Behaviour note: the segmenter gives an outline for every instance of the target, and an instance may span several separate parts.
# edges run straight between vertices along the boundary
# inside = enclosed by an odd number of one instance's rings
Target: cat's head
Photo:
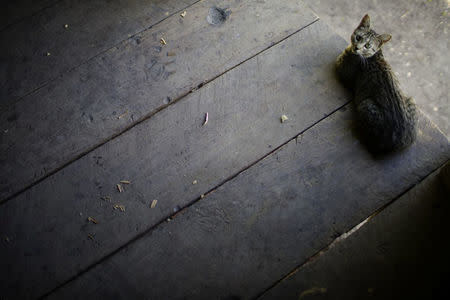
[[[391,39],[391,35],[387,34],[378,34],[370,28],[370,17],[366,14],[361,21],[359,25],[352,34],[351,39],[352,49],[353,53],[357,54],[363,57],[368,58],[372,56],[381,49],[382,45],[387,42]]]

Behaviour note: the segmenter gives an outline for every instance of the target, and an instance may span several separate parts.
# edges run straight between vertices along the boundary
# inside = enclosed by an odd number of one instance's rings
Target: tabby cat
[[[415,104],[413,99],[404,95],[401,90],[397,79],[388,63],[384,59],[381,47],[392,38],[390,34],[378,34],[370,28],[370,17],[366,14],[351,36],[351,43],[337,59],[336,70],[338,77],[342,83],[354,93],[354,101],[356,110],[357,124],[362,139],[372,153],[382,153],[406,147],[414,141],[416,134],[417,113]]]

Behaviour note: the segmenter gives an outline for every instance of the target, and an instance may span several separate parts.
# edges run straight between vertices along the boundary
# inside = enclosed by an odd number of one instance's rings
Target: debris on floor
[[[103,196],[99,198],[104,201],[107,201],[111,202],[111,197],[109,196]]]
[[[185,17],[187,12],[185,11],[184,11],[179,15],[184,18]]]
[[[127,112],[129,111],[125,111],[125,112],[117,117],[117,119],[121,119],[122,118],[129,113]]]
[[[115,210],[118,209],[123,212],[125,212],[125,206],[123,205],[115,204],[113,207]]]
[[[167,43],[163,37],[162,39],[161,37],[160,42],[162,45],[166,45]]]
[[[95,223],[93,224],[98,224],[97,220],[93,219],[95,218],[89,217],[86,219],[90,222]]]
[[[202,125],[202,126],[206,125],[208,122],[209,117],[208,112],[206,112],[204,121]]]
[[[194,185],[198,183],[198,182],[199,181],[195,180],[191,183]]]
[[[327,292],[327,288],[324,288],[315,287],[311,288],[302,292],[299,296],[298,299],[302,299],[304,297],[317,295],[326,293]]]
[[[154,199],[156,200],[153,200],[150,206],[151,208],[155,208],[157,204],[158,200]]]
[[[121,193],[124,191],[122,184],[121,186],[121,184],[117,184],[117,188],[120,194]]]
[[[287,116],[283,114],[283,116],[282,114],[280,118],[281,122],[282,123],[283,123],[288,120],[288,117]]]
[[[132,183],[128,180],[120,180],[120,183],[125,184],[129,184]]]

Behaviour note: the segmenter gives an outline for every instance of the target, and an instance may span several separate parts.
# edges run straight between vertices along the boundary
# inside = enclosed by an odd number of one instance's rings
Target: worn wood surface
[[[352,112],[346,105],[345,109],[336,112],[249,169],[243,172],[176,216],[173,221],[162,224],[141,238],[57,291],[49,299],[59,299],[70,297],[74,299],[115,297],[119,299],[141,298],[160,299],[219,299],[234,295],[246,300],[254,297],[326,245],[364,219],[375,210],[384,205],[438,167],[450,157],[450,146],[447,139],[421,115],[420,122],[420,132],[417,142],[404,152],[393,154],[381,160],[374,160],[352,134]]]
[[[4,286],[16,286],[23,293],[38,294],[67,279],[173,213],[174,208],[184,206],[209,191],[316,122],[348,102],[347,95],[336,80],[332,70],[335,58],[345,45],[344,41],[323,24],[316,22],[288,39],[244,63],[158,113],[144,122],[92,152],[0,207],[0,235],[10,236],[14,246],[2,255],[12,263],[3,271],[10,274]],[[116,186],[120,180],[131,180],[131,185],[124,185],[125,193],[118,193]],[[21,264],[37,266],[25,274],[19,273]],[[93,226],[86,221],[87,216],[93,216],[100,223]],[[114,204],[125,205],[125,213],[113,209]],[[155,209],[148,208],[153,199],[159,200]],[[288,115],[289,120],[284,123],[279,122],[282,114]],[[104,196],[111,196],[111,202],[100,200]],[[209,122],[202,126],[207,111]],[[89,234],[95,235],[95,242],[88,239]]]
[[[41,87],[65,72],[84,63],[93,57],[107,50],[134,35],[152,26],[176,12],[189,6],[199,0],[178,1],[174,0],[167,1],[159,0],[116,0],[112,1],[98,0],[83,1],[73,0],[63,0],[55,4],[50,1],[38,1],[34,4],[24,3],[19,7],[14,7],[25,11],[37,5],[49,7],[0,32],[0,57],[2,66],[0,75],[2,79],[0,83],[0,107],[11,105],[19,98]]]
[[[185,18],[175,15],[90,61],[56,80],[17,103],[7,111],[0,114],[0,122],[4,127],[1,137],[0,158],[2,169],[0,180],[0,199],[4,200],[114,136],[167,105],[168,101],[184,95],[200,84],[214,78],[306,26],[317,19],[305,5],[295,0],[284,1],[282,5],[275,5],[275,0],[261,2],[257,1],[233,2],[209,0],[200,2],[190,7],[189,13]],[[211,5],[225,6],[226,2],[232,12],[228,20],[220,26],[209,25],[205,20]],[[167,45],[161,45],[160,37],[166,39]]]
[[[9,26],[11,26],[25,19],[26,18],[38,13],[44,9],[52,6],[62,0],[7,0],[2,2],[2,8],[0,11],[0,31],[4,30]]]
[[[450,264],[448,256],[449,246],[442,242],[442,237],[447,235],[450,228],[447,217],[450,206],[448,195],[440,182],[439,171],[436,171],[425,180],[402,196],[391,205],[370,220],[354,234],[339,242],[314,260],[297,269],[296,272],[268,291],[259,299],[372,299],[439,299],[445,292],[446,280]]]

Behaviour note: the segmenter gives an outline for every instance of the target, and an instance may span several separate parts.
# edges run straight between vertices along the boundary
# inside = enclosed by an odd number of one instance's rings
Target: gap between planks
[[[317,260],[338,244],[342,242],[360,229],[365,225],[373,218],[392,205],[400,198],[428,178],[432,174],[444,166],[449,160],[447,160],[429,173],[423,177],[417,182],[413,184],[400,193],[387,203],[383,205],[363,220],[339,236],[330,243],[319,250],[291,271],[285,275],[280,279],[276,281],[252,299],[255,300],[259,299],[266,293],[277,286],[279,284],[301,271],[309,264]]]
[[[160,20],[153,24],[129,36],[108,48],[104,50],[99,52],[93,56],[82,62],[72,67],[67,70],[62,72],[54,77],[49,79],[44,83],[42,85],[35,88],[30,91],[17,99],[12,103],[7,103],[4,107],[0,106],[0,110],[6,111],[12,106],[26,97],[36,92],[50,84],[56,80],[64,74],[69,73],[81,66],[86,64],[97,57],[107,52],[128,40],[132,39],[136,36],[156,26],[167,19],[185,10],[201,1],[202,0],[198,0],[193,3],[181,9],[176,11],[173,13],[166,16]],[[43,9],[49,8],[53,6],[63,0],[59,0],[58,2]],[[25,190],[30,187],[26,187]],[[17,193],[18,194],[24,190]],[[4,200],[7,201],[8,199]]]
[[[10,23],[5,25],[4,27],[0,29],[0,33],[19,23],[23,22],[25,19],[30,18],[38,14],[42,11],[50,8],[56,5],[63,0],[58,0],[48,5],[41,8],[34,12],[29,15],[24,16]]]
[[[125,248],[131,245],[151,232],[159,226],[168,220],[172,220],[177,215],[182,213],[190,207],[200,201],[205,199],[209,195],[213,193],[223,185],[237,177],[258,163],[276,152],[314,127],[327,118],[333,115],[341,109],[349,105],[351,101],[347,101],[346,103],[338,107],[309,126],[271,151],[230,176],[194,200],[182,207],[176,212],[164,217],[149,228],[130,239],[130,240],[103,257],[96,262],[79,271],[77,274],[68,279],[37,299],[44,299],[64,286],[68,284],[89,271],[98,265],[104,262]],[[280,280],[275,283],[281,282]]]
[[[167,104],[161,106],[145,115],[129,125],[122,130],[114,134],[95,145],[89,148],[73,158],[37,180],[20,190],[7,197],[2,201],[0,203],[0,207],[24,192],[55,174],[81,158],[112,140],[131,130],[131,129],[149,119],[156,114],[170,106],[175,104],[184,98],[189,94],[201,88],[207,84],[238,67],[244,63],[288,39],[302,30],[319,21],[320,17],[316,17],[316,19],[277,42],[273,42],[267,47],[240,62],[231,68],[208,80],[206,80],[196,86],[192,87],[185,93],[174,99]],[[320,119],[315,123],[306,129],[307,130],[335,112],[336,110],[324,117]],[[79,65],[86,63],[102,53],[99,54],[93,57]],[[144,31],[158,24],[163,21],[162,19],[160,22],[156,23],[143,31]],[[35,90],[40,89],[49,83],[49,82]],[[337,109],[338,110],[347,104],[348,102]],[[141,31],[130,37],[130,38],[142,32]],[[182,10],[178,10],[175,14],[179,13]],[[76,68],[75,67],[66,72],[68,72]],[[109,49],[102,52],[107,52]],[[26,95],[19,99],[19,100],[26,96]]]

